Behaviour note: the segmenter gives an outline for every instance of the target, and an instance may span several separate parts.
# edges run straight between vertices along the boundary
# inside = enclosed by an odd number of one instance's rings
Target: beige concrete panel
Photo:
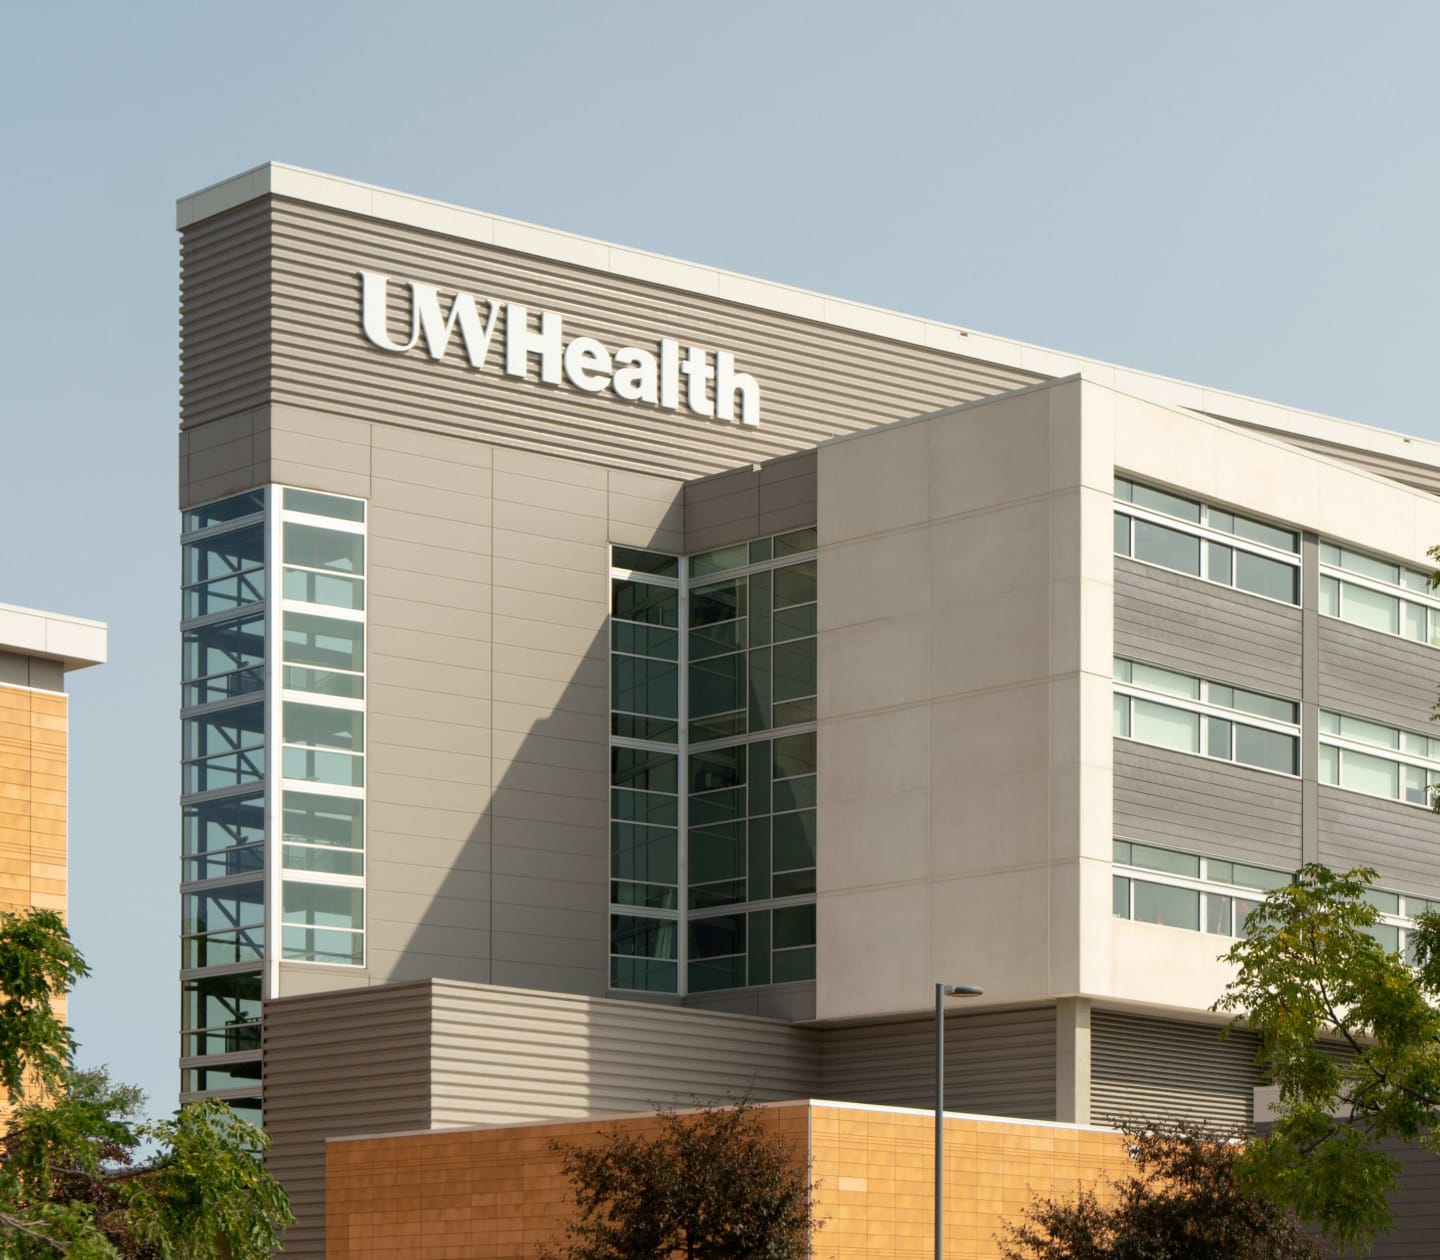
[[[397,596],[415,598],[419,602],[447,602],[451,592],[465,599],[466,607],[487,607],[490,555],[460,552],[448,547],[400,541],[376,536],[372,533],[367,542],[372,595],[376,590]],[[446,586],[447,580],[467,585]],[[477,584],[481,584],[481,591],[471,589]]]
[[[603,716],[608,715],[608,693],[605,687],[596,685],[587,686],[570,680],[546,679],[498,672],[493,677],[494,697],[497,702],[516,703],[552,711],[565,710],[576,713]]]
[[[1110,918],[1108,925],[1113,942],[1111,982],[1105,993],[1157,1006],[1190,1010],[1205,1010],[1215,1001],[1233,975],[1233,969],[1216,958],[1230,942],[1197,932],[1186,932],[1147,923]]]
[[[243,472],[246,476],[253,475],[254,456],[252,439],[247,436],[236,441],[212,447],[203,451],[192,451],[187,462],[187,479],[192,483]]]
[[[65,665],[58,661],[31,658],[29,666],[29,686],[55,691],[65,690]],[[53,628],[49,637],[52,650],[78,657],[87,655],[94,650],[94,632],[86,632],[78,637],[67,633],[67,627],[59,626]]]
[[[909,881],[924,881],[929,873],[930,796],[925,787],[883,794],[867,795],[843,804],[820,803],[819,828],[823,850],[818,866],[818,886],[821,895]]]
[[[978,513],[934,522],[929,531],[928,553],[924,558],[931,576],[934,602],[941,604],[973,600],[981,594],[1001,593],[1042,586],[1048,579],[1052,532],[1053,499],[1031,499]]]
[[[820,631],[920,613],[929,604],[931,584],[926,530],[908,529],[853,540],[823,548],[818,555],[818,582],[823,595],[818,604],[817,616]]]
[[[332,992],[338,990],[366,988],[371,982],[369,971],[363,968],[336,967],[297,962],[281,962],[280,967],[280,984],[277,996],[291,997]]]
[[[934,879],[1045,863],[1051,859],[1050,831],[1051,823],[1050,776],[1045,769],[1031,769],[990,777],[938,774],[930,789],[929,830],[929,870]]]
[[[381,686],[408,687],[417,691],[478,699],[487,698],[491,691],[487,644],[472,644],[478,664],[471,668],[452,663],[443,663],[421,657],[387,655],[379,643],[373,643],[369,663],[369,679],[372,690]],[[454,640],[457,644],[468,641]]]
[[[491,646],[487,638],[474,639],[435,631],[405,629],[387,625],[377,625],[370,628],[370,656],[374,661],[380,658],[401,659],[444,666],[455,665],[469,669],[484,670],[490,668]],[[392,675],[387,681],[395,681]]]
[[[928,705],[918,704],[853,718],[830,720],[822,723],[818,740],[819,781],[822,800],[841,812],[849,803],[864,798],[922,789],[929,785],[932,750],[930,746],[930,717]]]
[[[604,486],[584,485],[520,475],[497,468],[494,472],[493,492],[496,502],[525,505],[536,509],[551,509],[603,519],[608,516],[607,493]],[[604,471],[590,466],[589,471],[600,474]]]
[[[930,467],[931,511],[937,517],[1007,504],[1019,499],[1044,496],[1050,489],[1050,406],[1046,388],[1035,388],[991,402],[980,403],[959,413],[938,417],[930,423],[933,436]]]
[[[666,503],[611,492],[608,501],[610,540],[621,545],[656,551],[676,553],[684,550],[684,508],[679,499]]]
[[[426,457],[409,453],[385,450],[377,446],[372,449],[372,474],[375,479],[375,499],[398,502],[401,494],[397,487],[421,487],[427,490],[461,495],[468,499],[490,497],[490,472],[488,462],[478,465],[459,459]]]
[[[815,525],[817,517],[816,505],[812,502],[788,508],[768,511],[762,511],[758,519],[758,535],[780,534]]]
[[[488,845],[489,820],[470,809],[448,809],[432,806],[402,807],[381,801],[369,800],[367,804],[367,836],[375,853],[386,851],[374,846],[395,842],[408,843],[412,839],[432,839],[444,843],[456,853],[461,852],[466,844],[473,840],[477,849]]]
[[[930,447],[927,421],[889,427],[860,437],[827,444],[817,452],[817,508],[821,546],[926,521],[929,517]]]
[[[471,907],[470,926],[432,925],[416,919],[371,916],[367,933],[367,953],[371,971],[380,982],[410,977],[401,974],[402,969],[391,963],[388,970],[381,967],[381,960],[385,954],[403,954],[406,965],[423,967],[425,977],[464,978],[466,970],[485,971],[489,955],[490,929],[485,905],[478,904]]]
[[[466,811],[478,818],[493,798],[492,790],[486,785],[441,780],[389,773],[379,773],[371,776],[367,788],[367,801],[400,806],[421,806],[457,811]]]
[[[507,847],[518,853],[548,851],[560,854],[584,856],[600,855],[604,860],[608,860],[609,844],[608,829],[603,823],[597,825],[593,818],[583,823],[563,824],[533,819],[500,816],[493,818],[492,825],[497,861],[501,849]]]
[[[822,717],[843,715],[869,709],[884,708],[926,700],[930,693],[929,665],[931,624],[928,614],[919,613],[824,631],[819,642],[818,710]]]
[[[505,559],[497,555],[492,562],[493,584],[499,587],[567,597],[592,602],[602,618],[608,610],[609,588],[608,565],[602,564],[586,571],[578,568],[565,568],[523,560]]]
[[[758,498],[758,512],[762,516],[790,511],[797,508],[807,508],[813,517],[816,506],[816,485],[812,469],[811,474],[791,477],[781,480],[761,483]]]
[[[605,913],[575,910],[561,911],[554,907],[544,907],[550,930],[543,933],[533,930],[541,926],[534,906],[521,906],[496,903],[494,909],[493,959],[544,963],[553,966],[594,966],[596,945],[607,938],[608,922]]]
[[[521,735],[510,731],[496,730],[490,733],[493,744],[493,754],[497,765],[507,765],[513,762],[531,762],[557,768],[565,767],[588,770],[603,769],[606,763],[606,748],[585,741],[557,738],[536,734]]]
[[[599,997],[605,993],[607,972],[603,965],[555,967],[514,960],[496,958],[492,968],[496,983],[515,987],[545,990],[550,992],[584,994]]]
[[[490,783],[491,763],[488,755],[469,755],[456,751],[409,747],[397,744],[378,742],[372,738],[366,747],[368,772],[372,778],[386,773],[424,779],[454,780],[471,785],[481,785]]]
[[[396,716],[482,726],[488,724],[491,703],[488,698],[452,693],[442,690],[421,690],[402,682],[389,683],[378,680],[373,668],[367,686],[368,693],[367,708],[371,717]]]
[[[215,501],[254,488],[266,479],[257,469],[247,467],[234,469],[224,474],[202,479],[191,479],[181,487],[180,503],[181,509]]]
[[[475,574],[462,568],[466,562],[459,553],[470,553],[476,556],[488,556],[491,548],[491,533],[489,525],[458,521],[373,503],[370,513],[370,532],[373,543],[382,539],[424,544],[448,550],[450,554],[449,572],[473,578]],[[477,504],[488,505],[490,500],[476,499]]]
[[[1019,1000],[1050,993],[1048,925],[1049,875],[1044,867],[949,879],[932,879],[929,885],[933,975],[956,978],[955,983],[975,983],[986,989],[986,1000]],[[983,975],[976,976],[976,967],[982,959]]]
[[[324,472],[348,474],[352,476],[368,478],[370,473],[370,451],[368,442],[363,443],[281,429],[272,425],[270,433],[272,463],[281,463],[316,469],[318,475]],[[290,483],[310,486],[309,481]]]
[[[381,451],[400,456],[411,456],[450,465],[463,464],[475,468],[492,467],[492,448],[483,440],[468,436],[460,437],[388,424],[374,424],[372,428],[371,444],[375,455],[377,474],[383,465],[395,468],[408,467],[404,461],[389,465],[388,456],[382,456]],[[411,479],[396,473],[387,473],[401,480]]]
[[[1003,593],[975,594],[969,600],[931,609],[930,687],[932,695],[939,697],[991,687],[1006,687],[1043,679],[1049,670],[1051,638],[1049,591],[1042,585]]]
[[[547,737],[605,742],[608,732],[608,724],[603,715],[517,703],[497,699],[491,702],[492,721],[495,730],[528,734],[535,729]]]
[[[930,900],[923,882],[879,886],[861,890],[821,894],[818,902],[816,1016],[822,1020],[905,1010],[923,1010],[933,1003],[933,964],[930,955]]]
[[[385,743],[420,750],[444,750],[475,757],[488,757],[492,750],[492,740],[487,715],[477,714],[477,720],[470,724],[448,722],[425,718],[417,718],[387,715],[382,729],[371,733],[372,752],[378,735]]]
[[[686,482],[677,478],[661,476],[650,476],[619,469],[609,469],[607,473],[607,489],[612,496],[647,500],[667,506],[682,504]]]
[[[525,617],[496,615],[492,617],[492,638],[497,648],[502,645],[510,645],[557,653],[574,658],[582,658],[597,655],[608,656],[608,641],[605,629],[589,624],[579,626],[561,625]]]
[[[488,642],[490,635],[490,615],[488,609],[475,609],[447,604],[425,603],[371,594],[369,601],[368,623],[372,631],[393,631],[398,634],[420,634],[429,632],[445,638],[461,639],[470,643]]]
[[[470,814],[471,826],[478,833],[474,841],[458,841],[404,832],[367,831],[367,868],[372,888],[396,887],[403,891],[423,891],[427,881],[453,878],[457,885],[477,890],[466,894],[484,898],[488,896],[475,881],[487,877],[490,871],[488,828]]]
[[[578,488],[604,489],[606,485],[606,471],[593,465],[501,446],[494,448],[493,458],[497,479],[503,474],[555,483],[563,483]]]
[[[931,745],[934,750],[932,769],[934,780],[954,774],[984,778],[1014,773],[1028,769],[1048,770],[1049,687],[1045,682],[934,701],[931,707],[932,723]]]
[[[759,497],[758,484],[749,484],[732,493],[703,499],[687,493],[685,500],[685,522],[688,533],[698,535],[733,532],[754,534],[753,523],[757,520],[759,511]]]
[[[598,849],[578,853],[546,847],[500,845],[495,848],[493,873],[495,880],[495,900],[518,905],[543,904],[546,900],[546,885],[553,883],[563,904],[594,912],[605,912],[608,898],[609,856]],[[502,894],[502,881],[510,881],[504,885],[509,891]]]
[[[186,452],[192,456],[253,439],[257,420],[268,427],[268,407],[252,411],[246,411],[208,421],[185,431],[181,434]]]
[[[1108,926],[1113,923],[1113,870],[1108,853],[1103,861],[1084,857],[1077,863],[1055,863],[1051,869],[1052,908],[1051,923],[1052,956],[1051,973],[1055,992],[1101,993],[1113,966],[1115,939]]]
[[[604,689],[608,685],[609,671],[608,656],[599,650],[599,645],[583,657],[507,644],[497,644],[494,648],[494,672]]]
[[[577,827],[593,825],[596,817],[596,800],[592,797],[572,797],[551,792],[515,790],[502,783],[496,787],[492,797],[491,814],[497,820],[502,817]],[[496,830],[493,842],[498,847],[501,842],[500,835]]]
[[[579,798],[590,803],[597,817],[605,813],[609,777],[602,771],[550,766],[531,760],[506,763],[496,760],[494,767],[495,782],[507,790]]]
[[[477,926],[477,906],[486,903],[483,896],[474,897],[449,895],[449,883],[442,883],[439,889],[420,892],[407,892],[383,886],[371,887],[369,899],[369,917],[372,924],[383,922],[411,923],[428,928],[473,928]],[[481,878],[478,883],[474,874],[467,872],[462,879],[455,882],[483,889],[485,881]]]
[[[754,466],[743,466],[731,470],[692,480],[686,483],[684,493],[687,510],[707,502],[726,499],[758,489],[759,479],[758,468]]]
[[[341,443],[370,447],[373,427],[371,421],[283,404],[272,404],[268,409],[268,428],[272,431],[313,438],[326,442]]]
[[[504,500],[497,497],[494,504],[493,520],[495,528],[535,534],[544,537],[603,546],[608,541],[604,512],[597,516],[567,511],[560,507],[539,506],[529,503]]]
[[[491,499],[483,492],[464,492],[427,485],[372,477],[371,511],[393,510],[437,518],[447,527],[455,523],[489,526],[491,518]]]
[[[557,878],[554,869],[542,869],[542,873],[534,877],[496,872],[494,878],[494,903],[497,907],[497,927],[501,917],[498,912],[500,906],[524,908],[543,907],[565,913],[582,912],[589,916],[588,922],[599,927],[595,940],[603,935],[608,922],[607,895],[604,886],[607,875],[603,861],[586,864],[589,869],[577,863],[566,872],[572,876],[588,875],[588,881]],[[535,925],[527,915],[523,921]]]
[[[255,484],[266,480],[333,494],[358,498],[369,498],[370,480],[368,473],[352,472],[324,467],[312,461],[272,458],[268,465],[268,476],[258,475],[263,469],[263,465],[258,468]],[[253,488],[242,485],[241,489]]]
[[[497,528],[493,538],[493,554],[495,561],[523,562],[541,569],[552,568],[592,577],[598,580],[601,603],[607,599],[609,560],[608,548],[600,544],[575,542],[538,536],[533,534]],[[504,582],[496,565],[496,584],[522,585],[526,583]]]
[[[596,635],[602,634],[608,613],[608,603],[513,588],[496,586],[493,592],[494,608],[497,624],[501,617],[518,618],[589,629]]]
[[[445,608],[475,612],[490,612],[490,582],[454,575],[456,554],[432,547],[421,547],[385,540],[370,539],[369,621],[384,625],[410,625],[409,617],[421,615],[426,609]],[[379,556],[392,561],[407,556],[424,557],[432,562],[449,563],[451,573],[435,573],[378,563]],[[465,570],[482,569],[482,578],[490,572],[490,565],[482,556],[465,560]]]

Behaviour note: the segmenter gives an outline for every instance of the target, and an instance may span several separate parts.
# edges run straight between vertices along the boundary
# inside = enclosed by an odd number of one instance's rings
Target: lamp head
[[[970,997],[983,995],[984,990],[980,987],[968,985],[953,985],[943,984],[939,986],[943,995],[949,997]]]

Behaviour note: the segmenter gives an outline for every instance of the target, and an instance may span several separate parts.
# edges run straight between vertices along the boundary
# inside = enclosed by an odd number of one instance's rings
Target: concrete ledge
[[[107,625],[103,622],[15,606],[0,604],[0,650],[61,663],[66,672],[103,663],[107,660]]]

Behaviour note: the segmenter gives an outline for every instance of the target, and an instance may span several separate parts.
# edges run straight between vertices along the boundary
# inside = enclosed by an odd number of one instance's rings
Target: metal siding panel
[[[285,1239],[286,1256],[324,1256],[324,1141],[329,1136],[430,1128],[430,991],[428,983],[383,988],[351,990],[266,1003],[263,1023],[265,1087],[264,1124],[273,1141],[264,1163],[285,1187],[297,1220]]]
[[[1299,866],[1301,851],[1301,781],[1232,764],[1117,739],[1114,746],[1114,834],[1120,838],[1138,840],[1178,850],[1289,870]]]
[[[1288,698],[1299,698],[1301,686],[1301,609],[1116,556],[1115,567],[1115,654]]]
[[[1440,674],[1440,650],[1324,616],[1319,618],[1319,700],[1321,707],[1430,734],[1438,678]]]
[[[183,399],[185,427],[254,398],[407,427],[482,435],[494,443],[643,471],[698,476],[812,447],[823,438],[1031,384],[1043,376],[728,302],[306,204],[271,198],[228,212],[182,234],[197,234],[193,283],[199,303],[200,244],[225,239],[237,217],[270,230],[270,392],[266,396],[249,368],[267,333],[262,320],[246,319],[245,354],[228,369],[216,344],[187,346],[193,383]],[[504,378],[497,369],[502,347],[497,336],[484,372],[470,370],[457,340],[442,364],[420,353],[392,355],[366,344],[359,329],[359,268],[379,269],[400,280],[417,279],[562,315],[568,336],[591,334],[612,348],[627,344],[650,348],[660,337],[735,352],[737,369],[755,376],[762,390],[762,424],[752,429],[594,395]],[[223,292],[224,270],[211,266],[217,294]],[[394,288],[397,315],[405,294]],[[239,373],[227,393],[221,384]],[[195,338],[209,330],[196,322]]]
[[[1238,1030],[1222,1041],[1217,1027],[1095,1009],[1091,1018],[1091,1113],[1095,1124],[1192,1119],[1215,1127],[1248,1126],[1252,1121],[1253,1089],[1262,1079],[1253,1057],[1259,1041],[1251,1034]]]
[[[1054,1120],[1056,1103],[1056,1017],[1053,1005],[966,1015],[951,1013],[946,1019],[945,1068],[947,1110]],[[833,1100],[902,1106],[931,1107],[934,1103],[934,1019],[920,1018],[823,1030],[823,1095]]]
[[[1321,784],[1319,791],[1319,861],[1338,870],[1367,865],[1378,870],[1380,887],[1440,899],[1440,871],[1434,859],[1440,839],[1440,817],[1428,810]]]
[[[819,1079],[819,1043],[815,1032],[776,1021],[641,1002],[599,999],[437,982],[435,986],[434,1069],[434,1121],[437,1126],[525,1121],[646,1110],[657,1104],[685,1104],[697,1097],[749,1096],[761,1101],[811,1096]]]

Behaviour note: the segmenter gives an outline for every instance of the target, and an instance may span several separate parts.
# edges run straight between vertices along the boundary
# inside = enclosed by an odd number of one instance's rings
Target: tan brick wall
[[[569,1186],[547,1144],[552,1137],[573,1143],[618,1125],[653,1131],[654,1119],[636,1118],[335,1141],[327,1145],[327,1260],[362,1260],[399,1254],[419,1260],[532,1260],[541,1244],[559,1237],[569,1210]],[[789,1102],[764,1108],[766,1125],[790,1135],[799,1158],[809,1142],[813,1175],[820,1183],[815,1200],[816,1217],[826,1222],[815,1237],[814,1256],[839,1260],[927,1260],[932,1255],[933,1121],[926,1113]],[[1018,1218],[1034,1193],[1064,1193],[1094,1182],[1101,1170],[1119,1174],[1128,1164],[1123,1140],[1112,1132],[1015,1122],[952,1118],[946,1125],[946,1260],[978,1260],[999,1255],[994,1239],[1005,1218]]]
[[[0,685],[0,911],[34,906],[66,911],[67,696]]]

